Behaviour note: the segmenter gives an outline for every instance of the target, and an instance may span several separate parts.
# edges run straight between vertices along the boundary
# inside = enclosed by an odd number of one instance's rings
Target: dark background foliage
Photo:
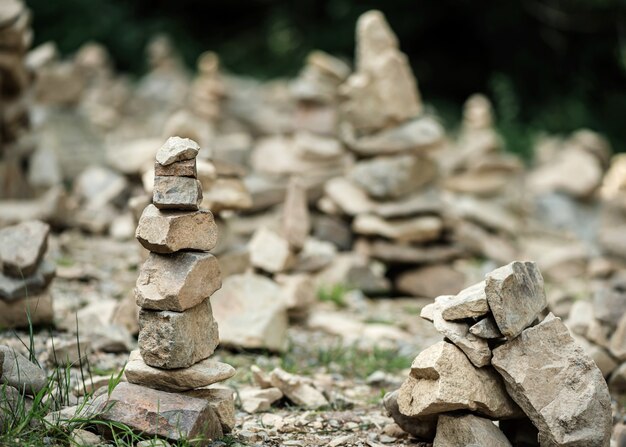
[[[108,46],[119,70],[140,74],[145,68],[144,47],[150,36],[160,32],[168,33],[191,67],[200,52],[208,49],[218,51],[228,71],[264,78],[294,75],[301,66],[307,53],[316,47],[352,61],[355,23],[361,13],[371,8],[382,9],[400,39],[401,47],[409,56],[425,100],[434,105],[450,126],[459,118],[461,101],[474,92],[485,92],[494,100],[500,127],[512,150],[526,152],[531,138],[537,131],[566,132],[584,126],[608,134],[616,150],[626,147],[626,25],[624,0],[483,0],[391,1],[323,0],[26,0],[34,12],[36,43],[54,39],[63,53],[72,53],[86,40],[96,40]]]

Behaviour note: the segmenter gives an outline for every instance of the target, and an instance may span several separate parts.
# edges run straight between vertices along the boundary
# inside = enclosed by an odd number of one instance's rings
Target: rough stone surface
[[[170,165],[175,162],[179,161],[195,159],[200,149],[199,145],[191,139],[174,136],[169,138],[157,152],[156,157],[156,161],[160,164],[164,166]]]
[[[167,310],[180,312],[197,305],[213,294],[221,285],[220,272],[217,259],[213,255],[206,253],[178,252],[171,255],[163,255],[151,253],[146,261],[142,266],[136,283],[135,294],[137,304],[143,308],[155,310]]]
[[[47,240],[50,229],[49,225],[43,222],[35,220],[21,223],[17,225],[4,228],[0,230],[0,263],[5,274],[17,278],[27,277],[34,274],[47,248]]]
[[[250,260],[253,266],[272,273],[276,273],[284,271],[294,263],[295,259],[289,245],[288,240],[266,227],[261,227],[253,235],[248,245],[250,253]]]
[[[288,242],[294,249],[298,250],[302,249],[309,235],[311,227],[307,196],[307,191],[299,181],[295,179],[291,179],[288,185],[285,201],[283,215],[283,233]]]
[[[141,357],[139,350],[131,351],[125,371],[126,376],[129,382],[162,390],[175,392],[180,391],[185,391],[208,386],[215,383],[223,381],[231,377],[235,374],[235,369],[230,365],[209,359],[203,360],[187,368],[167,370],[151,367],[145,363]]]
[[[322,393],[311,385],[308,380],[303,377],[291,374],[279,368],[275,368],[270,375],[270,381],[273,386],[279,389],[291,401],[295,404],[310,409],[318,409],[328,405],[329,403]]]
[[[155,176],[169,176],[192,177],[196,179],[197,175],[196,158],[180,161],[167,165],[163,165],[157,162],[155,163],[154,172]]]
[[[208,251],[214,248],[217,242],[218,234],[218,229],[211,211],[203,210],[192,212],[175,212],[162,211],[151,204],[146,207],[141,216],[136,231],[135,236],[144,247],[150,251],[163,254],[175,252],[181,250],[193,250]]]
[[[139,320],[140,330],[138,344],[144,362],[150,366],[166,369],[186,368],[208,357],[212,354],[219,343],[218,327],[213,317],[210,303],[208,299],[196,306],[182,312],[158,311],[142,309],[139,314]]]
[[[485,290],[489,307],[502,334],[509,339],[513,339],[532,323],[546,306],[546,298],[543,286],[543,278],[535,263],[514,261],[487,274]]]
[[[468,318],[474,318],[483,316],[489,312],[489,308],[486,297],[485,290],[485,283],[484,281],[467,288],[458,293],[454,298],[442,303],[442,315],[445,320],[460,320]]]
[[[508,395],[501,377],[490,367],[475,368],[462,351],[450,343],[442,341],[421,352],[415,359],[412,365],[410,375],[399,389],[398,402],[400,412],[407,416],[423,416],[458,410],[468,410],[492,418],[510,418],[521,415],[521,411]]]
[[[434,440],[433,447],[465,447],[469,446],[482,447],[511,447],[511,444],[507,438],[491,420],[469,414],[460,416],[445,415],[441,415],[437,423],[437,434]]]
[[[486,339],[495,339],[502,338],[503,336],[494,320],[491,316],[487,316],[479,321],[473,325],[469,329],[470,333],[478,337]]]
[[[146,435],[157,435],[173,441],[198,438],[205,444],[210,440],[215,440],[221,438],[223,434],[219,420],[211,406],[206,400],[170,393],[128,383],[120,383],[112,392],[104,409],[100,415],[102,419],[125,424],[134,431]]]
[[[155,176],[154,181],[153,198],[153,202],[156,207],[160,209],[191,210],[196,211],[203,200],[202,186],[199,180],[189,177],[165,176]]]
[[[540,445],[553,446],[608,446],[612,423],[610,398],[607,386],[598,367],[573,340],[566,326],[556,317],[549,315],[538,325],[524,330],[520,336],[493,350],[492,364],[505,380],[508,392],[521,407],[539,430]]]
[[[47,377],[44,371],[26,358],[9,347],[0,345],[0,353],[2,353],[2,367],[0,370],[0,382],[12,387],[28,395],[35,395],[47,385]]]
[[[388,414],[400,428],[416,438],[431,441],[435,438],[438,415],[432,415],[420,417],[414,417],[406,416],[400,412],[397,401],[398,397],[398,390],[385,394],[383,400],[383,404]]]
[[[28,297],[32,297],[33,295],[45,290],[55,276],[56,268],[53,263],[43,260],[35,272],[30,276],[20,279],[8,276],[0,272],[0,299],[11,301],[21,298]]]
[[[223,388],[215,387],[195,389],[184,393],[184,394],[189,396],[207,400],[217,414],[222,427],[222,431],[226,434],[231,432],[234,428],[236,424],[235,409],[234,392],[231,388]]]

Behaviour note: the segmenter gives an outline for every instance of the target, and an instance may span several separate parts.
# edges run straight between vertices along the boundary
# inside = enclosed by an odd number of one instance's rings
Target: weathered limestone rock
[[[303,186],[296,178],[290,180],[287,190],[284,207],[283,216],[283,233],[288,242],[294,249],[298,250],[302,249],[309,235],[311,226],[306,189]]]
[[[246,412],[250,414],[268,411],[273,403],[279,400],[284,396],[280,389],[273,387],[264,389],[252,388],[245,388],[239,391],[239,396],[241,400],[242,409]]]
[[[400,412],[407,416],[423,416],[458,410],[469,410],[494,419],[511,418],[521,414],[521,410],[507,394],[502,380],[491,367],[475,368],[462,351],[450,343],[442,341],[421,352],[413,362],[410,375],[399,390],[398,401]]]
[[[155,176],[171,176],[190,177],[197,178],[196,158],[186,160],[180,161],[167,165],[163,165],[158,162],[155,162],[154,173]]]
[[[414,417],[406,416],[400,412],[397,401],[398,397],[398,390],[385,394],[383,401],[384,406],[388,414],[401,429],[417,438],[430,441],[435,437],[437,422],[439,415],[432,415],[420,417]]]
[[[146,309],[161,310],[167,310],[181,312],[197,305],[213,294],[221,285],[219,266],[216,258],[208,253],[178,252],[171,255],[162,255],[151,253],[141,268],[135,290],[136,304]]]
[[[35,326],[40,325],[49,325],[53,323],[54,319],[54,315],[52,297],[49,291],[45,291],[30,295],[27,297],[11,301],[0,299],[0,328],[6,329],[9,328],[28,328],[31,323]]]
[[[270,375],[271,385],[277,388],[291,401],[295,404],[310,409],[317,409],[328,405],[329,403],[322,393],[315,388],[303,377],[288,373],[280,368],[275,368]]]
[[[135,235],[141,244],[151,252],[162,253],[171,253],[181,250],[193,250],[208,251],[214,248],[217,242],[218,234],[218,229],[211,211],[205,210],[190,212],[162,211],[151,204],[144,209],[138,224]]]
[[[489,312],[489,308],[485,292],[485,283],[484,281],[467,288],[458,293],[454,298],[442,302],[442,315],[445,320],[460,320],[468,318],[474,318],[483,316]]]
[[[275,282],[263,275],[250,274],[235,275],[225,279],[222,288],[211,297],[214,316],[220,327],[220,336],[221,344],[242,348],[255,349],[264,348],[275,351],[281,351],[286,349],[288,320],[284,301],[280,298],[281,289]]]
[[[608,378],[611,374],[619,365],[618,361],[606,349],[591,342],[585,338],[585,337],[573,334],[572,337],[577,344],[582,347],[586,354],[591,358],[602,373],[605,378]]]
[[[47,377],[44,371],[26,358],[9,347],[0,345],[0,360],[2,361],[0,371],[0,382],[7,385],[15,388],[21,392],[30,395],[35,395],[43,389],[47,384]]]
[[[34,220],[26,222],[13,226],[4,228],[0,230],[0,265],[3,269],[5,274],[11,276],[18,278],[27,277],[35,273],[42,258],[47,248],[47,240],[50,229],[49,225],[43,222]]]
[[[601,372],[594,363],[572,339],[566,326],[556,317],[549,315],[539,325],[524,330],[520,336],[493,350],[492,364],[505,380],[508,392],[521,407],[539,430],[540,445],[561,446],[608,446],[612,423],[610,396]]]
[[[141,357],[139,349],[131,352],[125,371],[128,382],[170,392],[185,391],[208,386],[215,383],[226,380],[235,375],[235,369],[230,365],[209,359],[203,360],[187,368],[167,370],[156,368],[146,365]]]
[[[511,444],[507,438],[491,420],[475,416],[470,414],[458,416],[446,415],[439,415],[437,426],[437,433],[432,447],[465,447],[469,446],[482,447],[511,447]]]
[[[0,272],[0,299],[8,301],[13,301],[20,298],[26,297],[30,297],[34,294],[37,294],[45,290],[55,276],[56,267],[53,263],[43,260],[32,275],[24,278],[16,278],[8,276]]]
[[[202,200],[202,187],[200,181],[191,177],[163,176],[155,176],[154,180],[153,197],[153,202],[156,207],[160,209],[193,210],[197,210]]]
[[[443,224],[440,218],[432,216],[424,216],[405,219],[386,220],[375,215],[371,214],[358,214],[353,222],[353,231],[359,234],[373,236],[380,236],[398,241],[419,243],[426,242],[438,239],[443,229]]]
[[[140,352],[145,363],[150,366],[166,369],[186,368],[208,357],[212,354],[219,343],[218,327],[213,317],[210,303],[208,299],[194,307],[181,312],[161,311],[142,309],[139,314],[140,333],[138,341]]]
[[[496,339],[504,337],[497,326],[492,316],[487,316],[482,319],[469,328],[470,333],[478,337],[486,339]]]
[[[191,160],[196,158],[200,148],[196,142],[187,138],[182,138],[176,136],[168,138],[165,143],[158,151],[156,155],[156,161],[161,165],[166,166],[178,161]]]
[[[286,270],[296,261],[287,240],[267,227],[261,227],[253,235],[248,245],[251,264],[256,267],[272,273],[278,273]]]
[[[485,290],[489,307],[500,330],[506,338],[513,339],[532,323],[546,306],[546,298],[543,286],[543,278],[539,270],[534,262],[524,262],[514,261],[487,274]]]
[[[236,425],[235,412],[234,392],[232,389],[225,387],[221,388],[214,384],[214,387],[205,388],[201,388],[185,392],[184,394],[189,396],[207,400],[216,413],[221,424],[223,433],[230,433]]]
[[[120,383],[112,392],[104,409],[99,416],[103,419],[126,425],[136,432],[144,434],[164,437],[172,441],[176,441],[184,439],[197,439],[205,445],[210,440],[216,440],[223,436],[220,421],[209,403],[205,400],[177,394],[168,393],[129,383]]]
[[[397,198],[417,190],[432,180],[436,174],[436,167],[433,161],[424,157],[419,157],[411,155],[401,155],[397,156],[382,156],[358,162],[348,173],[348,178],[357,185],[366,191],[372,197],[379,199]]]

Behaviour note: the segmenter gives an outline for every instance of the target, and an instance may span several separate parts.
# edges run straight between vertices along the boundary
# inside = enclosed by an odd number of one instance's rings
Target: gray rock
[[[489,312],[489,307],[487,301],[485,290],[485,283],[484,281],[467,288],[458,293],[453,299],[446,300],[442,305],[442,315],[445,320],[460,320],[468,318],[474,318],[483,316]]]
[[[231,388],[223,388],[211,387],[209,388],[201,388],[185,392],[184,394],[189,396],[207,400],[216,413],[221,424],[222,430],[225,434],[230,433],[234,428],[236,424],[234,392]]]
[[[284,236],[289,243],[294,249],[298,250],[302,249],[309,235],[311,224],[308,206],[307,191],[302,182],[292,177],[289,183],[284,205],[282,226]]]
[[[434,298],[443,295],[450,295],[454,294],[466,284],[465,279],[465,275],[446,264],[436,264],[408,270],[403,272],[396,278],[395,283],[396,289],[411,296]]]
[[[5,275],[0,272],[0,299],[11,301],[37,294],[46,289],[54,277],[56,270],[55,265],[45,259],[39,265],[36,271],[30,276],[19,279]]]
[[[432,415],[420,417],[412,417],[403,415],[400,411],[397,402],[398,394],[398,390],[386,393],[383,399],[383,404],[388,414],[400,428],[411,435],[417,438],[429,441],[434,439],[437,425],[438,415]]]
[[[470,333],[478,337],[485,339],[496,339],[504,337],[497,326],[492,316],[487,316],[482,319],[469,328]]]
[[[372,257],[384,262],[398,264],[435,264],[448,262],[463,255],[464,251],[458,247],[447,245],[439,245],[417,246],[408,244],[394,243],[382,240],[376,240],[369,243],[368,250]]]
[[[139,276],[136,283],[135,294],[137,305],[143,308],[155,310],[166,310],[181,312],[197,305],[213,294],[221,285],[220,272],[217,260],[214,256],[208,253],[178,252],[171,255],[163,255],[151,253],[141,268]]]
[[[433,443],[433,447],[511,447],[511,444],[507,438],[491,420],[475,416],[470,414],[457,416],[443,414],[439,416],[437,427],[437,433]]]
[[[211,211],[203,210],[192,212],[162,211],[151,204],[144,209],[138,224],[135,235],[139,241],[144,247],[152,252],[161,253],[172,253],[183,249],[192,250],[208,251],[214,248],[217,242],[218,234],[218,229]]]
[[[311,380],[297,375],[288,373],[280,368],[275,368],[270,374],[270,381],[273,387],[278,388],[290,401],[299,406],[310,409],[318,409],[326,406],[330,403],[321,392],[311,385]]]
[[[616,327],[619,322],[620,318],[626,311],[626,275],[618,275],[609,281],[609,284],[596,291],[593,301],[594,313],[596,319],[612,328]]]
[[[219,337],[217,324],[213,318],[210,302],[208,299],[194,307],[181,312],[161,311],[142,309],[139,314],[139,321],[140,329],[138,343],[143,360],[147,365],[165,369],[186,368],[208,357],[212,354],[219,343]]]
[[[45,372],[39,367],[29,361],[28,359],[7,346],[0,346],[0,351],[3,355],[2,364],[2,368],[0,372],[0,381],[19,390],[19,391],[29,395],[35,395],[47,385],[47,378]]]
[[[175,136],[169,138],[157,152],[156,157],[156,161],[160,164],[164,166],[170,165],[175,162],[179,161],[195,159],[200,149],[199,145],[194,141],[188,138],[182,138]]]
[[[0,230],[0,263],[5,274],[19,279],[33,275],[37,269],[42,258],[47,248],[47,243],[50,226],[42,221],[35,220],[33,221],[24,222],[14,226],[6,227]]]
[[[540,445],[597,446],[608,446],[612,424],[611,401],[607,386],[598,367],[573,340],[566,326],[557,318],[550,314],[538,325],[524,330],[520,336],[493,350],[492,364],[505,380],[508,392],[521,407],[539,430]]]
[[[500,330],[506,338],[513,339],[532,323],[546,306],[546,298],[543,286],[543,278],[535,263],[515,261],[507,265],[499,268],[486,275],[486,285],[485,290],[489,307]]]
[[[154,180],[153,199],[153,204],[160,209],[190,210],[194,211],[197,210],[203,198],[202,190],[202,186],[199,180],[189,177],[161,176],[155,176]]]

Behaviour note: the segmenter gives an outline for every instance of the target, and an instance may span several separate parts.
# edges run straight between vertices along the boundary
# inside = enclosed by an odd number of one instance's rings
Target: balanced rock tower
[[[218,327],[213,315],[209,297],[222,286],[217,259],[209,251],[217,244],[217,227],[211,211],[198,209],[202,199],[202,189],[196,174],[196,157],[200,147],[191,139],[172,137],[161,147],[156,156],[153,202],[144,209],[136,231],[137,240],[151,252],[140,271],[135,290],[136,302],[141,308],[139,316],[139,349],[131,353],[125,372],[128,383],[118,384],[108,401],[112,404],[104,416],[110,420],[125,423],[135,430],[164,437],[171,440],[190,439],[205,441],[218,438],[234,426],[234,404],[232,390],[208,387],[233,376],[236,372],[232,366],[209,359],[219,343]]]

